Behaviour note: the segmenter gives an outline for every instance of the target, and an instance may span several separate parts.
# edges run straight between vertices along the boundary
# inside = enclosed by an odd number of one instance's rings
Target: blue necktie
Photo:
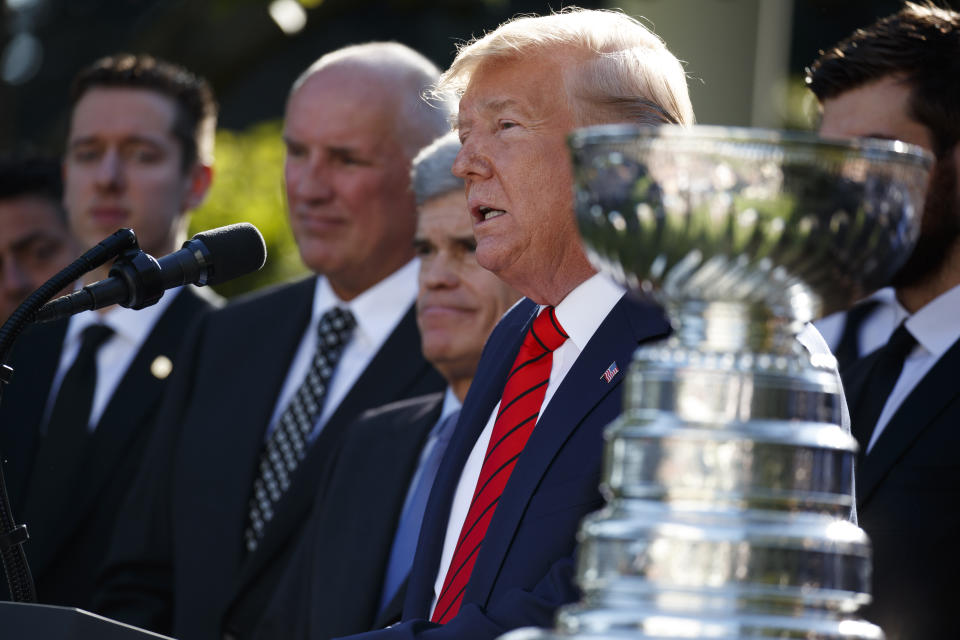
[[[391,601],[409,573],[415,553],[425,507],[443,455],[452,434],[460,412],[457,410],[443,419],[432,429],[423,453],[420,464],[411,482],[392,545],[386,572],[380,606],[380,611]]]

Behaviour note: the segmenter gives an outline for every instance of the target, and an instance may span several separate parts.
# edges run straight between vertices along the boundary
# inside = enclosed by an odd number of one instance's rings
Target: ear
[[[213,170],[212,166],[196,163],[185,178],[187,188],[185,192],[182,207],[184,212],[192,210],[200,206],[205,198],[213,179]]]

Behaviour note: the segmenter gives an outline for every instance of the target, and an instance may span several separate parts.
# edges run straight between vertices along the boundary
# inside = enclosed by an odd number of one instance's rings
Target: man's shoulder
[[[442,406],[445,394],[441,391],[396,401],[365,411],[358,419],[358,424],[390,421],[404,419],[411,421],[420,419]]]
[[[303,304],[309,306],[312,302],[316,280],[313,276],[302,279],[278,284],[240,296],[229,301],[221,308],[211,313],[212,317],[228,319],[233,318],[254,312],[260,312],[278,309],[285,309],[292,305]]]

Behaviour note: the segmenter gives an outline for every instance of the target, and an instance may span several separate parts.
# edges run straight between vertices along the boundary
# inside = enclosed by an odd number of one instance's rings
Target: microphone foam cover
[[[252,224],[243,222],[201,232],[195,235],[192,239],[201,241],[208,250],[213,267],[208,276],[207,284],[215,285],[258,270],[264,265],[267,252],[264,240],[259,230]]]

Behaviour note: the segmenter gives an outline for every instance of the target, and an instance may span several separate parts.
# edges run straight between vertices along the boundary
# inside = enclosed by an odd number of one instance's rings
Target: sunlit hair
[[[394,96],[397,107],[396,130],[409,157],[438,136],[449,130],[451,104],[444,96],[431,91],[438,81],[440,71],[431,61],[411,48],[396,42],[371,42],[342,48],[324,55],[316,61],[297,78],[290,91],[291,96],[316,72],[335,66],[353,67],[377,78]]]
[[[150,90],[166,96],[174,101],[176,108],[172,134],[180,141],[182,149],[182,168],[186,171],[197,162],[212,166],[214,153],[214,140],[218,109],[211,88],[205,79],[178,65],[144,54],[121,53],[102,58],[80,71],[74,80],[71,92],[71,109],[75,108],[82,97],[92,88],[129,88]]]
[[[455,132],[450,132],[434,141],[419,152],[413,161],[411,173],[411,183],[415,196],[417,206],[421,205],[428,200],[452,192],[464,192],[464,180],[452,174],[452,167],[461,146],[458,136]]]
[[[908,2],[900,11],[857,31],[820,56],[806,71],[806,83],[820,102],[873,82],[889,77],[900,78],[911,90],[909,105],[912,117],[932,131],[934,141],[934,151],[939,159],[960,141],[960,13],[933,5]]]
[[[474,72],[486,63],[540,53],[552,56],[570,56],[576,61],[564,72],[565,87],[579,125],[613,122],[632,122],[640,124],[694,124],[694,116],[683,66],[668,50],[662,40],[638,21],[618,11],[592,10],[569,7],[547,16],[525,16],[513,18],[482,37],[460,47],[454,62],[441,78],[439,89],[462,94]]]

